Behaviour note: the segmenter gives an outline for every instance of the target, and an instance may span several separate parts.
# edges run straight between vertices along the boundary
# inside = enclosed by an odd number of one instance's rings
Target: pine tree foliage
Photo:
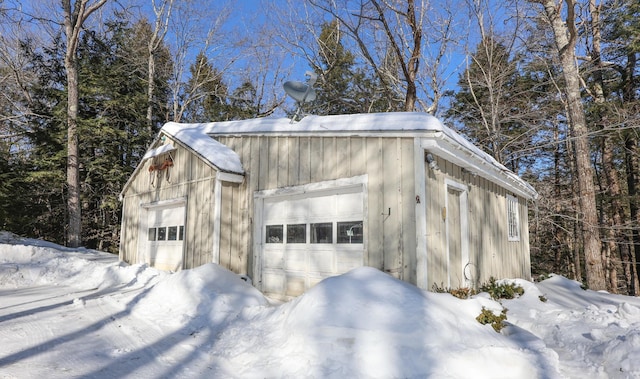
[[[403,101],[400,97],[394,105],[388,99],[393,97],[388,95],[384,88],[376,77],[369,75],[363,67],[359,67],[354,54],[345,47],[342,42],[343,34],[340,29],[340,24],[336,19],[331,22],[322,24],[317,47],[317,60],[311,63],[318,77],[316,100],[311,108],[311,113],[321,115],[365,113],[401,110],[403,106]]]
[[[144,28],[117,20],[106,23],[103,33],[92,31],[83,34],[78,47],[78,60],[80,99],[78,114],[78,131],[80,138],[80,158],[81,203],[83,208],[83,240],[86,246],[117,253],[121,212],[118,194],[140,160],[152,138],[145,124],[146,96],[146,73],[137,48],[144,40]],[[32,63],[29,69],[37,78],[31,89],[32,102],[26,130],[25,153],[9,155],[21,159],[20,164],[13,164],[6,174],[14,176],[5,195],[10,189],[14,194],[4,207],[1,202],[2,211],[24,204],[30,204],[18,217],[11,217],[8,228],[17,233],[64,243],[64,232],[66,223],[65,152],[66,131],[65,127],[66,107],[65,74],[61,63],[64,51],[62,38],[56,38],[52,47],[38,48],[28,41],[22,43]],[[167,77],[159,79],[158,94],[167,94]],[[158,110],[168,101],[160,98]]]
[[[191,75],[187,87],[188,94],[190,102],[184,119],[191,122],[208,122],[229,120],[229,111],[227,102],[228,90],[222,79],[222,73],[215,69],[203,52],[200,52],[191,66],[189,70]]]
[[[86,34],[82,41],[80,54],[81,90],[83,94],[80,115],[80,133],[83,142],[81,147],[82,163],[81,169],[83,201],[86,215],[83,219],[84,239],[88,245],[104,250],[116,250],[119,238],[120,206],[118,199],[119,192],[131,173],[152,137],[143,123],[146,108],[145,81],[141,71],[131,70],[131,53],[128,49],[139,36],[134,28],[129,27],[124,23],[116,21],[107,24],[106,35]],[[166,87],[166,81],[164,86],[156,87],[160,90]]]
[[[458,85],[460,89],[455,95],[447,115],[461,125],[461,131],[473,141],[487,150],[500,162],[517,172],[520,168],[521,160],[526,160],[528,155],[522,151],[531,144],[538,114],[532,107],[535,101],[535,94],[527,89],[536,87],[535,78],[527,77],[520,69],[518,56],[512,57],[506,46],[495,37],[491,36],[486,38],[478,44],[475,52],[470,58],[469,67],[459,76]]]
[[[187,122],[209,122],[234,120],[250,118],[259,116],[259,108],[256,88],[250,80],[246,79],[234,90],[230,91],[223,77],[223,72],[215,68],[204,53],[200,52],[189,69],[190,77],[185,86],[186,90],[182,100],[186,105],[183,120]]]

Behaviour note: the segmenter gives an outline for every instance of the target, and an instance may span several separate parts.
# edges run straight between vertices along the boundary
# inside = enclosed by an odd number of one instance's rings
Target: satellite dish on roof
[[[284,91],[297,102],[297,110],[291,122],[295,122],[301,110],[301,108],[303,103],[315,101],[316,97],[316,92],[313,86],[317,79],[317,75],[311,71],[307,71],[305,74],[308,78],[306,83],[298,81],[288,81],[283,84]]]

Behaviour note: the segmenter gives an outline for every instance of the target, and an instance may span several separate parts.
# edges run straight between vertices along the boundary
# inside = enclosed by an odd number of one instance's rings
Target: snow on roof
[[[535,189],[488,154],[476,146],[452,129],[446,126],[438,119],[430,114],[417,112],[390,112],[381,113],[317,116],[310,115],[295,123],[287,118],[260,118],[245,120],[192,124],[182,124],[170,122],[164,125],[162,131],[180,140],[200,154],[220,169],[236,173],[243,173],[239,158],[232,150],[212,139],[211,136],[220,135],[265,134],[323,134],[355,135],[374,134],[403,134],[412,133],[416,136],[435,137],[447,140],[448,144],[465,151],[466,155],[479,162],[473,167],[490,166],[492,173],[484,172],[483,176],[500,177],[502,183],[529,198],[537,198]],[[459,158],[456,163],[463,162],[464,158]]]
[[[146,152],[142,159],[143,161],[160,155],[166,153],[176,150],[176,149],[172,144],[168,143],[154,149],[152,149]]]
[[[430,114],[414,112],[391,112],[387,113],[356,114],[321,116],[310,115],[295,123],[287,118],[258,118],[249,120],[220,122],[199,124],[207,134],[229,134],[264,133],[275,133],[350,132],[359,132],[428,131],[448,129],[436,118]]]
[[[237,174],[245,174],[239,156],[231,149],[208,136],[204,131],[201,124],[182,124],[170,122],[164,125],[162,129],[163,132],[181,142],[192,149],[210,163],[222,171]]]

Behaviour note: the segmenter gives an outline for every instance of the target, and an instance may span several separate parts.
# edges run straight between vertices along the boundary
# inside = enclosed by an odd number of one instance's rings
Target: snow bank
[[[295,300],[272,309],[265,309],[233,325],[222,334],[214,349],[231,364],[239,377],[354,377],[381,378],[399,377],[468,378],[539,378],[554,372],[557,361],[555,355],[540,344],[531,349],[496,333],[491,326],[479,324],[475,319],[483,305],[492,302],[482,297],[463,301],[448,294],[428,293],[372,268],[355,269],[344,275],[326,279]]]
[[[49,242],[22,238],[10,233],[2,231],[0,235],[0,285],[5,286],[20,287],[38,285],[63,285],[81,283],[86,288],[98,288],[102,285],[111,285],[114,281],[121,282],[125,278],[117,278],[109,274],[118,264],[118,257],[108,253],[84,249],[71,249]],[[107,281],[108,277],[112,281]]]
[[[561,363],[561,373],[568,377],[578,377],[578,372],[582,377],[597,378],[640,378],[640,299],[633,297],[617,295],[582,289],[581,283],[559,276],[553,276],[535,285],[524,281],[518,281],[525,289],[525,295],[520,299],[505,301],[505,306],[509,309],[510,321],[541,339],[548,346],[552,346],[559,356]],[[539,301],[541,296],[547,301]]]
[[[142,298],[135,309],[136,314],[152,319],[164,327],[180,327],[192,322],[192,327],[201,327],[206,324],[216,326],[235,316],[244,309],[257,306],[264,306],[268,304],[266,298],[256,289],[243,280],[237,275],[215,264],[207,264],[191,270],[184,270],[168,276],[150,289],[147,295]]]
[[[511,280],[525,289],[523,297],[495,302],[483,293],[463,301],[448,294],[426,292],[372,268],[360,268],[343,275],[326,279],[289,303],[274,304],[238,276],[214,264],[175,273],[162,272],[143,265],[123,265],[111,254],[81,249],[70,249],[43,241],[30,240],[0,232],[0,340],[0,365],[5,375],[26,378],[52,378],[81,377],[104,378],[172,377],[289,378],[307,377],[416,378],[640,378],[640,298],[583,290],[579,283],[556,275],[538,284],[517,279]],[[475,320],[483,307],[497,313],[508,308],[506,325],[500,334]]]

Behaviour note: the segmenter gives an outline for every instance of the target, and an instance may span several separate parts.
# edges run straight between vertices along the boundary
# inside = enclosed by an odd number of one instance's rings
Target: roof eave
[[[463,168],[472,175],[478,175],[490,181],[495,182],[513,193],[530,200],[537,200],[538,194],[534,188],[509,170],[492,163],[480,157],[474,152],[457,143],[444,133],[440,132],[435,132],[429,136],[421,139],[421,147]]]

